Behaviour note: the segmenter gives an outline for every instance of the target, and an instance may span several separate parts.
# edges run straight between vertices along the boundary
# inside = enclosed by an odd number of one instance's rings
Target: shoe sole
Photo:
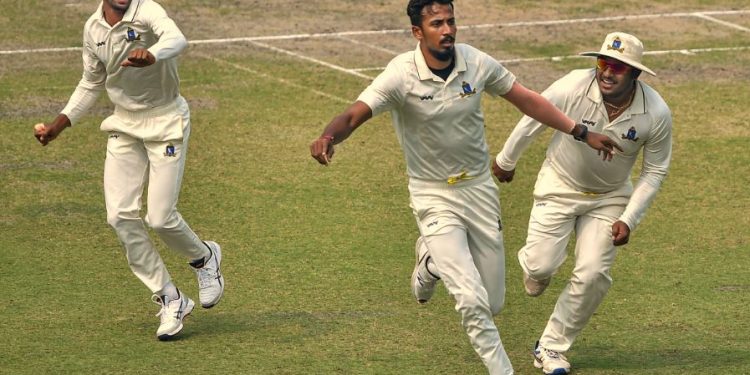
[[[221,247],[218,243],[211,241],[206,241],[213,244],[216,248],[215,255],[217,258],[217,271],[220,275],[219,280],[220,285],[222,286],[221,291],[215,302],[209,304],[205,304],[201,303],[202,308],[209,309],[213,307],[218,304],[223,296],[224,287],[225,287],[223,274],[221,271],[221,264],[222,258],[221,251]]]
[[[180,333],[184,326],[182,322],[190,315],[194,308],[195,304],[191,299],[184,313],[179,326],[172,332],[162,334],[157,336],[159,341],[167,341],[172,339]]]

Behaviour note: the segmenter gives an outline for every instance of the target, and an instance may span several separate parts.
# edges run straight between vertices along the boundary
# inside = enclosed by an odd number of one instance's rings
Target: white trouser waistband
[[[444,180],[428,180],[411,177],[409,179],[409,186],[415,188],[429,188],[452,189],[460,189],[465,187],[474,186],[483,183],[492,178],[489,170],[487,170],[476,176],[470,176],[463,174],[449,177]]]

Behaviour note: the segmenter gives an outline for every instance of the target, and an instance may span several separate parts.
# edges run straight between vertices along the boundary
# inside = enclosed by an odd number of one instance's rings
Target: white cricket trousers
[[[113,115],[104,120],[100,129],[109,132],[104,172],[104,191],[108,222],[113,228],[124,247],[127,259],[134,274],[154,293],[160,290],[171,280],[168,272],[148,233],[140,214],[144,188],[147,184],[147,213],[144,220],[160,237],[169,248],[190,259],[197,259],[208,255],[208,249],[186,223],[176,209],[183,173],[190,129],[190,113],[186,101],[180,96],[174,103],[146,111],[130,112],[117,107]]]
[[[612,225],[624,210],[632,191],[632,184],[628,183],[615,191],[600,194],[586,193],[576,190],[565,183],[546,160],[538,175],[534,191],[534,205],[531,211],[526,244],[518,253],[518,259],[523,270],[536,280],[543,280],[553,276],[566,259],[566,249],[572,231],[576,232],[575,264],[569,281],[560,294],[552,314],[540,339],[540,345],[548,349],[560,352],[566,352],[597,309],[612,284],[610,271],[615,259],[617,251],[612,242]]]
[[[503,241],[500,220],[500,208],[497,188],[488,171],[481,176],[471,180],[464,180],[452,185],[442,182],[427,181],[411,178],[409,184],[411,206],[419,228],[423,243],[427,248],[448,291],[456,300],[455,310],[460,314],[462,324],[474,349],[480,357],[491,375],[513,375],[513,368],[502,344],[499,332],[492,318],[503,308],[505,292],[505,265]]]

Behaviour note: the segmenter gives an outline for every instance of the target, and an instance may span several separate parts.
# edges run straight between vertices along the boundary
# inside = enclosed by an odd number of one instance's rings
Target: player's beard
[[[125,13],[128,9],[132,0],[125,0],[127,1],[119,0],[105,0],[114,10]]]
[[[438,50],[430,48],[428,48],[428,50],[432,56],[438,60],[443,61],[450,61],[454,56],[454,47],[452,46],[443,50]]]

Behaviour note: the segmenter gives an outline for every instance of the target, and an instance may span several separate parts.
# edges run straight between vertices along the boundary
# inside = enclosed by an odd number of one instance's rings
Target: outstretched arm
[[[66,128],[77,122],[88,110],[94,104],[105,88],[106,72],[104,65],[98,58],[94,52],[88,30],[84,29],[83,47],[82,51],[83,71],[82,77],[76,87],[67,104],[60,113],[52,122],[46,123],[39,123],[34,126],[34,136],[44,147],[53,140]]]
[[[577,124],[541,95],[525,87],[517,82],[515,82],[510,91],[502,96],[514,105],[523,113],[548,126],[565,133],[570,134],[585,141],[590,147],[598,151],[604,160],[611,160],[615,152],[615,149],[622,151],[621,147],[611,139],[605,135],[598,133],[588,131],[583,125]]]
[[[326,127],[320,137],[313,141],[310,146],[311,156],[320,163],[327,166],[329,164],[334,153],[333,145],[340,143],[347,138],[362,124],[372,117],[372,111],[368,105],[361,101],[357,101],[333,119]]]

